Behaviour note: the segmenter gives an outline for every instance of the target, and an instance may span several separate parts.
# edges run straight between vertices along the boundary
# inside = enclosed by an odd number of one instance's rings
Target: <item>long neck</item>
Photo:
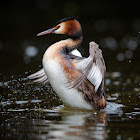
[[[73,50],[78,48],[81,44],[83,40],[83,36],[80,36],[80,37],[76,39],[72,39],[70,38],[65,40],[65,44],[62,48],[62,51],[66,52],[64,53],[69,53]]]
[[[44,55],[45,58],[48,59],[53,59],[59,57],[63,54],[68,54],[73,50],[77,48],[78,48],[78,47],[82,42],[83,38],[82,36],[80,37],[79,38],[75,40],[70,38],[65,40],[62,40],[58,42],[51,45],[46,51]]]

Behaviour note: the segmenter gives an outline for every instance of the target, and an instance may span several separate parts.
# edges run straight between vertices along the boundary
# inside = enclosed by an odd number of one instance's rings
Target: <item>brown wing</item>
[[[89,53],[90,51],[90,56],[87,58],[85,58],[81,60],[73,60],[73,62],[77,68],[80,72],[79,75],[69,82],[70,86],[71,87],[75,87],[75,88],[79,86],[83,81],[87,79],[94,85],[95,89],[95,91],[97,91],[104,78],[104,76],[106,69],[104,61],[101,50],[99,49],[98,45],[94,42],[90,42],[90,48]]]
[[[95,108],[104,108],[106,105],[105,95],[103,87],[104,87],[104,76],[106,69],[104,61],[102,54],[102,52],[99,48],[97,44],[94,42],[90,42],[90,48],[89,53],[90,51],[90,56],[87,58],[75,60],[72,61],[76,67],[78,71],[77,77],[75,77],[69,82],[70,88],[76,88],[83,93],[83,96],[87,102],[88,102]]]

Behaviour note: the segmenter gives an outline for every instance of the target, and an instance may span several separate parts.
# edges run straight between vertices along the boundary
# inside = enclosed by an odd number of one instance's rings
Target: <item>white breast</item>
[[[54,60],[46,60],[44,57],[43,60],[43,66],[46,73],[48,77],[48,79],[51,85],[54,90],[62,100],[64,104],[66,104],[72,107],[76,107],[86,109],[91,109],[90,103],[89,105],[83,98],[82,93],[77,90],[73,88],[69,89],[67,84],[67,80],[64,73],[62,68],[59,64],[59,63]]]

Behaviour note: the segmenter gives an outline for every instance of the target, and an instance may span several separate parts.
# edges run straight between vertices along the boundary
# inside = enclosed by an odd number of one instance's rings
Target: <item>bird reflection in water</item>
[[[80,138],[81,139],[90,138],[101,139],[105,139],[106,137],[107,132],[106,131],[106,123],[107,125],[106,118],[106,113],[104,112],[70,112],[72,113],[68,112],[64,115],[63,113],[62,121],[56,123],[49,126],[50,131],[49,131],[48,135],[49,137],[58,138],[76,139]]]

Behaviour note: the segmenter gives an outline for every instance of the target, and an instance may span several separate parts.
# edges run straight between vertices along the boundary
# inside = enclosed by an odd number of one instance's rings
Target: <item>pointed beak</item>
[[[56,29],[51,28],[47,30],[39,33],[35,36],[41,36],[47,34],[53,33],[55,30]]]

